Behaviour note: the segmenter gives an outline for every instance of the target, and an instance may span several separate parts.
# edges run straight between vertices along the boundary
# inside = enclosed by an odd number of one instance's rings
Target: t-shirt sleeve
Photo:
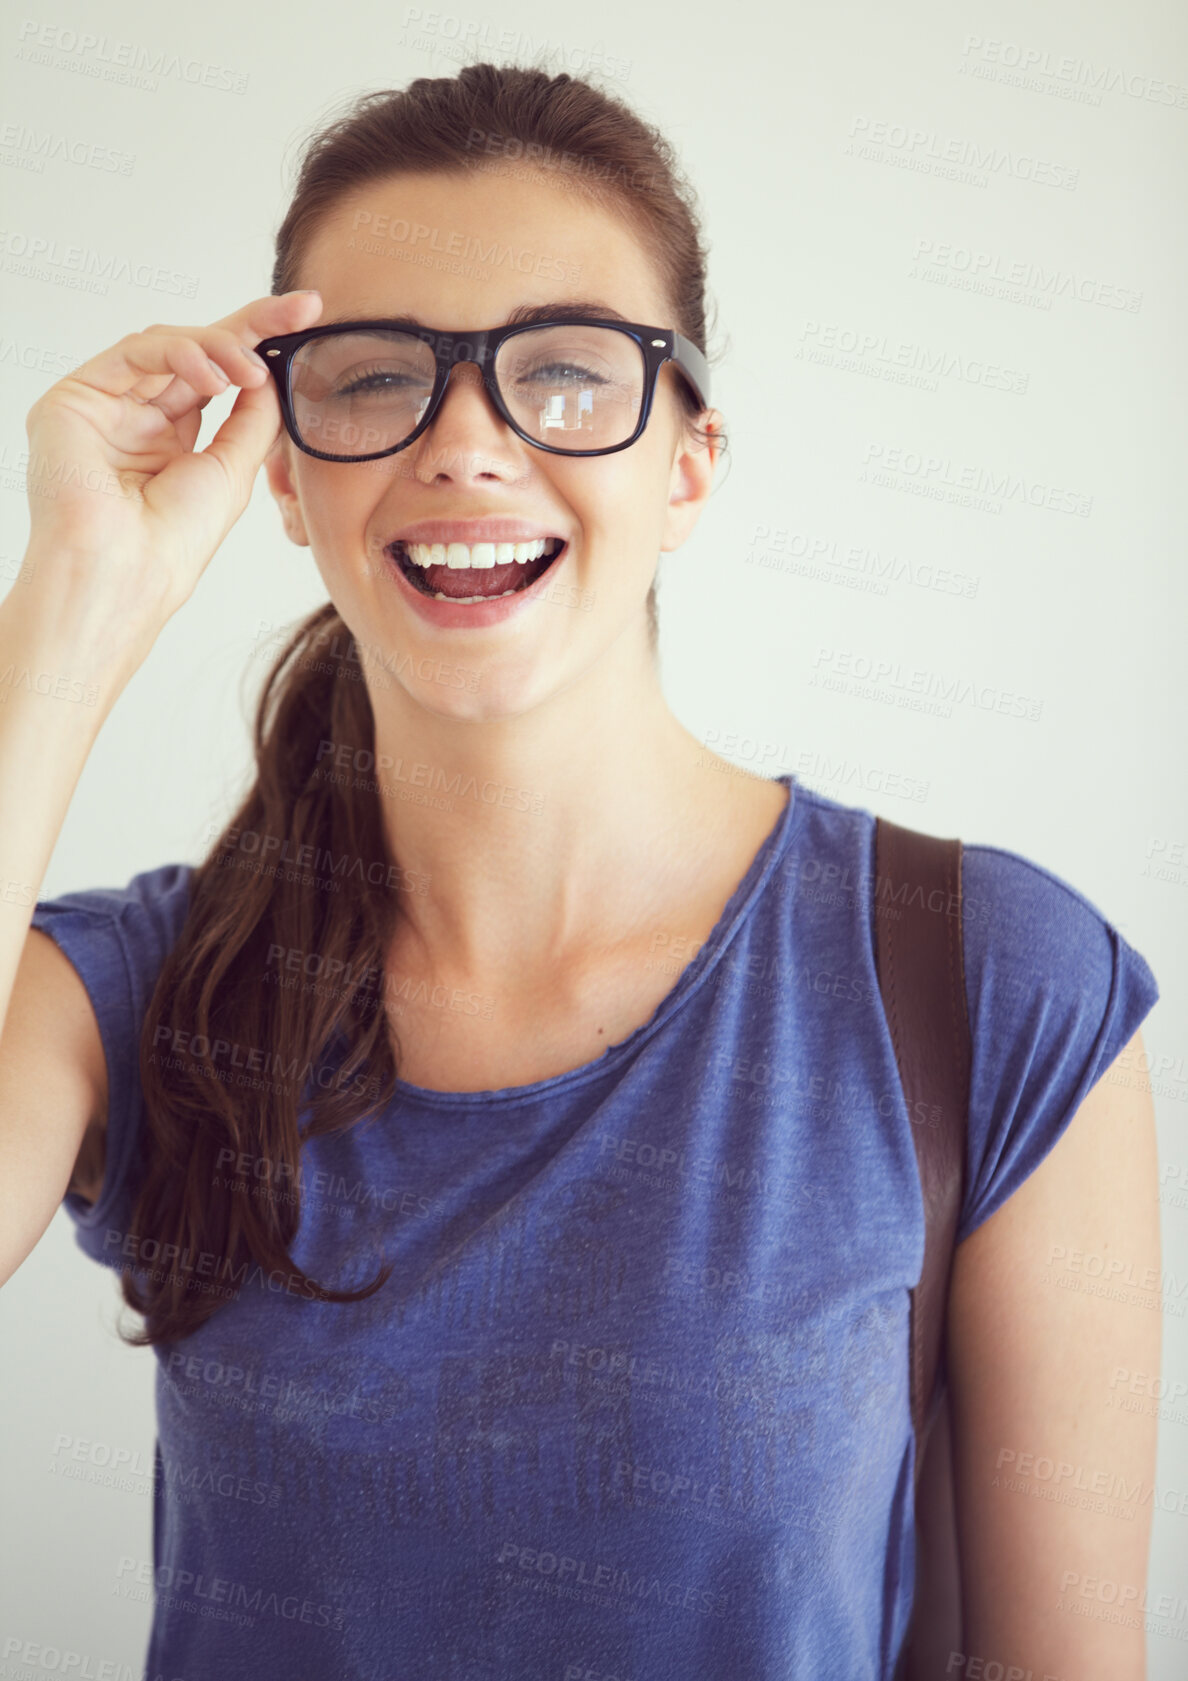
[[[963,921],[966,991],[972,1040],[972,1057],[966,1187],[956,1237],[960,1243],[997,1210],[1030,1175],[1058,1141],[1087,1093],[1127,1044],[1159,996],[1159,987],[1146,961],[1084,895],[1052,873],[1013,852],[989,846],[963,847]]]
[[[139,1036],[159,971],[185,920],[193,866],[172,863],[134,876],[126,886],[72,892],[35,904],[31,925],[51,937],[78,972],[96,1015],[107,1067],[108,1095],[104,1177],[99,1199],[93,1206],[76,1193],[66,1193],[62,1205],[75,1223],[78,1246],[95,1260],[119,1268],[123,1241],[128,1230],[143,1141],[143,1104],[139,1071]]]

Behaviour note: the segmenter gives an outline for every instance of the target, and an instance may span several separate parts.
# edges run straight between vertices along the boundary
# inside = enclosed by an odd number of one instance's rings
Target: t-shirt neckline
[[[788,797],[777,820],[760,845],[695,958],[683,970],[646,1022],[587,1062],[556,1075],[522,1085],[460,1092],[435,1090],[396,1077],[392,1102],[397,1098],[436,1108],[456,1108],[525,1102],[558,1093],[606,1075],[633,1054],[680,1009],[705,978],[741,926],[788,841],[803,807],[792,773],[784,773],[770,779],[787,788]]]

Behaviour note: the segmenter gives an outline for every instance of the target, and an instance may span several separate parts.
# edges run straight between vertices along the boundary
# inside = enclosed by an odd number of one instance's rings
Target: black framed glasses
[[[452,369],[460,363],[476,363],[492,405],[517,435],[535,448],[562,455],[597,456],[627,448],[641,436],[651,413],[660,367],[673,361],[703,409],[709,407],[710,377],[707,360],[691,341],[674,330],[592,316],[561,316],[485,330],[445,333],[403,320],[373,320],[326,324],[264,340],[255,347],[275,378],[286,431],[300,450],[319,459],[360,462],[391,455],[409,446],[430,426],[440,406]]]

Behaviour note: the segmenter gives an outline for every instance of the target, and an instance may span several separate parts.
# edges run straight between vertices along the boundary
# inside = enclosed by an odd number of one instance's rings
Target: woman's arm
[[[257,471],[280,432],[281,417],[273,383],[252,345],[307,321],[322,308],[316,293],[260,298],[210,326],[149,326],[92,357],[43,393],[27,414],[31,529],[21,574],[0,605],[0,1285],[14,1272],[42,1236],[67,1188],[97,1195],[104,1176],[106,1073],[97,1023],[83,984],[49,938],[31,927],[34,908],[75,787],[108,713],[248,502]],[[205,450],[195,451],[204,407],[214,394],[240,386],[233,408]]]
[[[956,1513],[961,1555],[965,1658],[947,1673],[984,1674],[989,1663],[1063,1681],[1145,1681],[1144,1611],[1158,1434],[1151,1389],[1161,1361],[1161,1308],[1157,1141],[1149,1083],[1141,1070],[1142,1034],[1137,1035],[1093,1087],[1052,1151],[1020,1188],[955,1251],[948,1319]]]
[[[68,1188],[97,1192],[104,1168],[103,1133],[106,1099],[106,1069],[96,1020],[82,983],[53,941],[31,925],[35,902],[79,778],[112,702],[105,682],[106,666],[88,637],[51,626],[49,613],[39,614],[31,585],[18,582],[0,605],[0,1285],[8,1280],[40,1239]],[[46,558],[30,548],[24,565],[37,576],[52,575]],[[40,689],[33,682],[43,672],[50,676]],[[61,675],[65,694],[52,693]],[[27,686],[17,675],[30,674]]]

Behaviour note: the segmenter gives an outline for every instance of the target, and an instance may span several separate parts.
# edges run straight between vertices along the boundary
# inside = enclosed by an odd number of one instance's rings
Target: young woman
[[[50,387],[28,416],[32,460],[58,494],[34,496],[26,576],[0,606],[0,663],[16,672],[0,714],[4,879],[30,887],[3,904],[0,1124],[5,1278],[33,1247],[63,1199],[88,1254],[116,1268],[159,1358],[153,1557],[120,1566],[112,1586],[154,1593],[149,1674],[618,1681],[891,1677],[916,1587],[907,1314],[922,1255],[922,1208],[912,1134],[877,985],[871,927],[874,816],[793,783],[740,776],[684,730],[664,701],[655,662],[654,569],[696,526],[724,441],[705,366],[704,248],[669,146],[626,107],[579,80],[483,65],[366,98],[312,142],[278,239],[272,292],[210,326],[150,325]],[[964,859],[965,986],[974,1040],[967,1165],[948,1320],[965,1639],[942,1672],[1140,1680],[1143,1621],[1078,1616],[1086,1580],[1144,1584],[1150,1518],[1081,1492],[1154,1477],[1153,1421],[1110,1404],[1115,1369],[1158,1371],[1159,1315],[1081,1290],[1070,1256],[1120,1256],[1134,1275],[1158,1268],[1154,1130],[1138,1028],[1158,993],[1145,961],[1079,892],[1013,852],[970,845]],[[330,598],[283,648],[260,700],[256,783],[206,859],[32,905],[96,730],[244,507],[262,463],[289,539],[311,548]],[[204,453],[193,451],[203,404],[237,385],[233,410]]]

